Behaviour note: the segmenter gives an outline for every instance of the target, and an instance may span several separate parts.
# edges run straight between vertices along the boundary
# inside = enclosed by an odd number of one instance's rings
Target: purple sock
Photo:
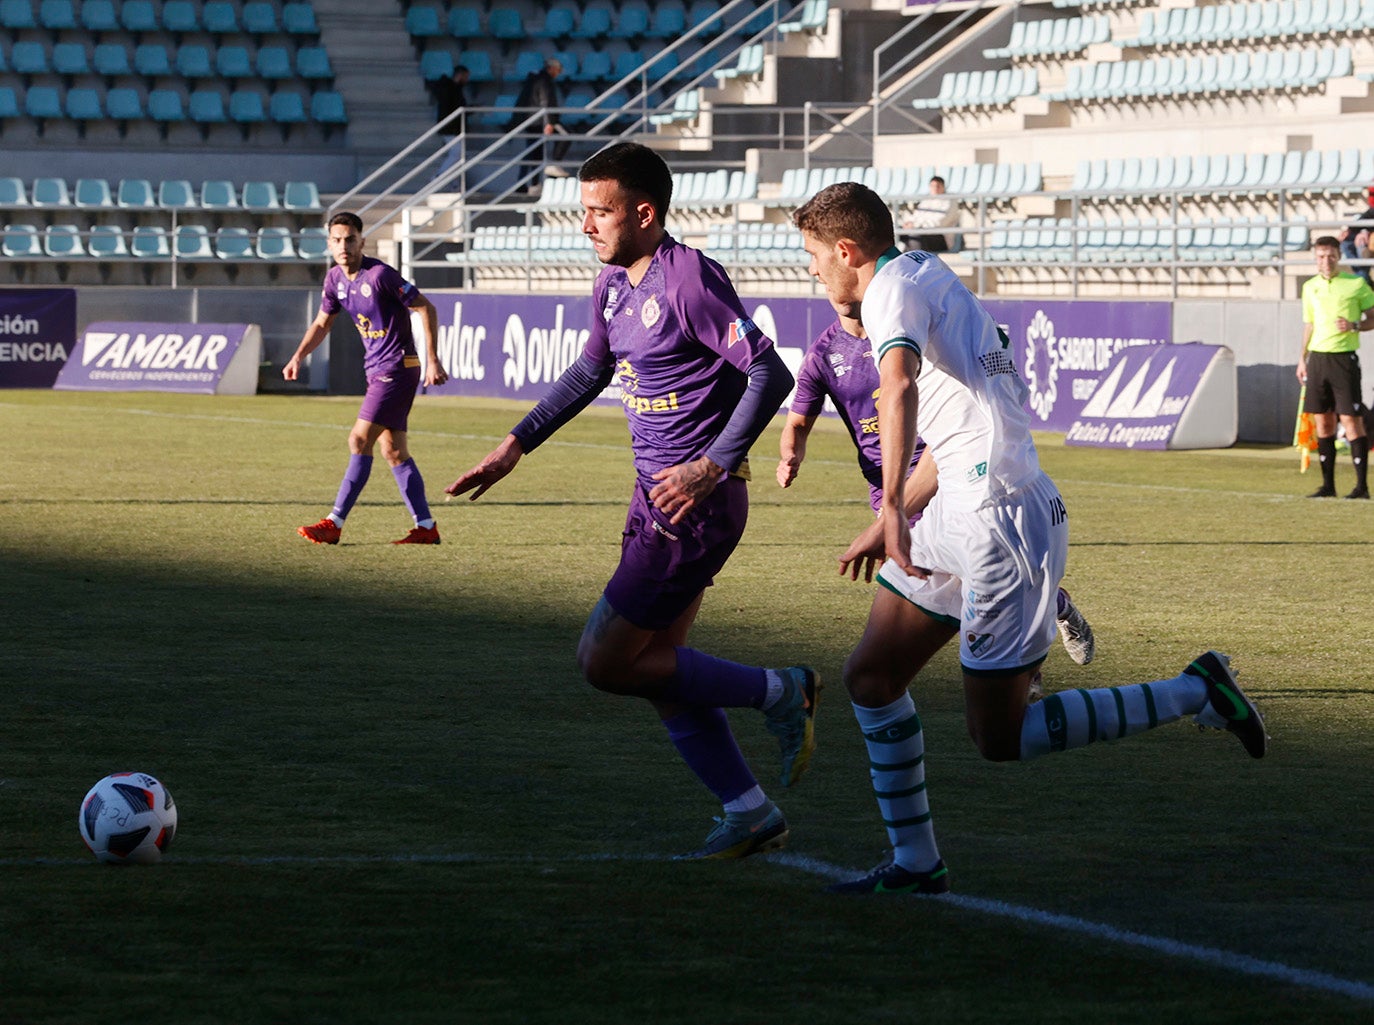
[[[743,665],[718,658],[687,647],[676,647],[677,669],[673,677],[667,682],[663,700],[704,707],[761,707],[767,693],[767,680],[764,668]]]
[[[413,458],[391,468],[406,505],[417,523],[431,519],[429,507],[426,500],[424,482]]]
[[[664,721],[671,740],[686,764],[723,805],[754,788],[757,783],[734,739],[725,712],[720,708],[701,708],[691,710]]]
[[[373,456],[351,455],[331,513],[341,521],[346,518],[367,483],[372,468]]]

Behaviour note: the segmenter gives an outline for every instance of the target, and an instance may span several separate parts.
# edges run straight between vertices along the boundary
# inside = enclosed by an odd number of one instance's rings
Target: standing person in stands
[[[1301,294],[1304,329],[1296,376],[1305,388],[1303,411],[1314,415],[1322,486],[1308,497],[1325,499],[1337,495],[1334,481],[1337,423],[1343,428],[1350,448],[1357,483],[1346,499],[1368,499],[1367,468],[1369,446],[1361,394],[1361,370],[1358,356],[1359,332],[1374,327],[1374,316],[1367,312],[1374,307],[1374,291],[1363,278],[1340,269],[1340,242],[1333,236],[1322,236],[1312,244],[1318,273],[1305,282]]]
[[[949,252],[953,247],[953,232],[933,229],[949,229],[958,226],[959,214],[958,205],[946,195],[946,180],[936,174],[928,183],[929,195],[918,201],[914,211],[902,220],[904,229],[916,229],[909,232],[904,230],[903,236],[911,248],[931,252]]]
[[[436,175],[441,174],[450,167],[463,161],[465,153],[466,116],[463,112],[469,104],[466,89],[470,76],[470,71],[465,65],[458,64],[450,76],[436,80],[430,85],[436,101],[438,131],[441,136],[449,137],[448,150]]]
[[[617,376],[630,431],[636,474],[617,567],[591,613],[578,645],[577,661],[586,681],[602,691],[648,700],[686,765],[723,805],[724,814],[690,858],[740,858],[785,844],[789,824],[754,778],[732,734],[724,708],[756,708],[780,744],[783,786],[796,783],[811,758],[818,677],[804,666],[770,669],[732,663],[686,645],[706,590],[738,544],[747,520],[747,451],[772,418],[794,382],[772,343],[750,319],[721,266],[671,237],[664,227],[672,192],[672,173],[657,152],[637,143],[616,143],[589,157],[579,171],[584,231],[603,267],[594,284],[590,337],[581,355],[498,447],[445,490],[478,498],[515,468],[520,460],[581,411]]]
[[[840,893],[941,893],[950,890],[949,876],[935,840],[926,785],[924,735],[909,686],[937,651],[958,636],[968,730],[983,758],[1014,762],[1129,736],[1184,717],[1233,733],[1255,759],[1264,756],[1268,742],[1259,712],[1240,690],[1225,655],[1206,651],[1175,676],[1137,685],[1067,691],[1028,703],[1030,685],[1053,641],[1055,595],[1068,555],[1068,511],[1057,489],[1039,465],[1025,404],[1028,392],[1009,356],[1009,339],[948,266],[932,253],[897,251],[887,203],[865,186],[848,181],[825,187],[793,214],[816,276],[833,304],[866,326],[880,375],[879,418],[883,492],[881,515],[841,555],[841,567],[885,559],[863,636],[845,664],[845,678],[869,754],[871,782],[892,847],[892,856],[863,877],[830,887]],[[907,488],[928,489],[931,475],[939,479],[921,519],[911,525],[905,502]],[[927,447],[908,483],[908,471],[918,432]]]
[[[562,92],[557,80],[563,71],[561,62],[555,58],[548,58],[543,69],[528,76],[516,101],[516,110],[511,122],[512,129],[518,127],[531,115],[543,109],[544,114],[531,126],[526,126],[522,134],[524,153],[519,165],[520,171],[519,185],[533,192],[541,189],[540,172],[546,163],[550,163],[548,174],[567,177],[557,165],[567,152],[571,142],[565,138],[554,141],[552,136],[568,134],[561,123]]]
[[[317,544],[338,544],[344,522],[371,475],[374,448],[380,441],[382,454],[390,466],[403,499],[414,520],[414,528],[394,544],[440,544],[440,536],[428,506],[422,477],[407,448],[408,419],[419,384],[442,385],[448,378],[437,353],[437,313],[431,302],[389,265],[363,254],[363,221],[353,212],[338,212],[328,220],[328,245],[335,264],[326,274],[319,313],[307,329],[295,353],[282,370],[285,381],[298,380],[303,359],[323,342],[341,309],[352,318],[364,345],[367,389],[349,439],[350,458],[331,513],[317,523],[297,528],[300,535]],[[411,309],[421,312],[426,344],[426,360],[423,375],[410,320]]]

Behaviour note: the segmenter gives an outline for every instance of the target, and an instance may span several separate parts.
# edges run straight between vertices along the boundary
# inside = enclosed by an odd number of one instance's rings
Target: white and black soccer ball
[[[99,860],[113,864],[153,864],[159,861],[175,835],[178,815],[174,801],[164,785],[151,775],[139,772],[123,772],[106,776],[93,786],[82,801],[79,816],[79,828],[84,843]]]

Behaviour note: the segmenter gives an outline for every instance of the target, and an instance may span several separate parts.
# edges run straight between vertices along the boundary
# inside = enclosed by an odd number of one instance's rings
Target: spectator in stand
[[[543,117],[522,130],[524,153],[520,163],[520,185],[532,192],[540,190],[539,171],[545,164],[549,164],[548,175],[562,177],[567,175],[556,163],[564,158],[570,146],[570,140],[564,138],[554,142],[550,137],[557,134],[566,136],[567,130],[560,123],[560,108],[564,100],[557,80],[563,71],[561,62],[555,58],[548,58],[543,69],[528,76],[519,95],[510,128],[517,128],[532,114],[544,110]]]
[[[465,94],[471,71],[465,66],[458,64],[450,77],[437,79],[430,85],[436,101],[438,132],[441,136],[455,137],[446,142],[447,151],[437,174],[442,174],[454,165],[462,163],[465,155],[466,116],[463,112],[470,102]]]
[[[1369,247],[1370,230],[1374,230],[1374,184],[1366,190],[1367,207],[1364,211],[1351,214],[1352,222],[1337,233],[1341,258],[1352,263],[1351,269],[1367,282],[1374,283],[1371,265],[1359,265],[1355,262],[1370,258]]]
[[[953,251],[956,233],[948,231],[931,230],[957,227],[960,209],[955,201],[945,196],[946,180],[938,175],[931,178],[928,185],[930,194],[918,202],[914,211],[902,220],[903,229],[918,229],[911,232],[903,231],[904,240],[910,248],[940,253]]]

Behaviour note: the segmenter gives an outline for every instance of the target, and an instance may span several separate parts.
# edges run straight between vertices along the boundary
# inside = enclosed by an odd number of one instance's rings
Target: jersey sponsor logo
[[[829,360],[832,370],[837,378],[841,378],[853,370],[852,366],[848,362],[845,355],[841,353],[829,353]]]
[[[629,359],[625,358],[617,362],[616,372],[622,392],[633,393],[638,392],[639,378]]]
[[[346,299],[348,296],[348,286],[346,282],[343,282],[338,285],[336,289],[336,298],[341,301]]]
[[[374,340],[384,338],[387,332],[383,329],[374,329],[370,318],[358,314],[355,319],[357,328],[361,337],[370,340]]]
[[[879,432],[879,417],[875,415],[870,417],[860,417],[858,421],[859,434],[867,434],[877,435]]]
[[[966,483],[974,483],[986,477],[988,473],[988,463],[985,461],[974,464],[967,468],[964,475]]]
[[[732,347],[737,343],[746,339],[751,335],[759,333],[759,329],[752,320],[746,317],[737,319],[730,324],[727,335],[727,347]]]
[[[645,328],[651,328],[657,323],[661,316],[661,309],[655,297],[650,296],[645,303],[641,311],[641,321]]]

